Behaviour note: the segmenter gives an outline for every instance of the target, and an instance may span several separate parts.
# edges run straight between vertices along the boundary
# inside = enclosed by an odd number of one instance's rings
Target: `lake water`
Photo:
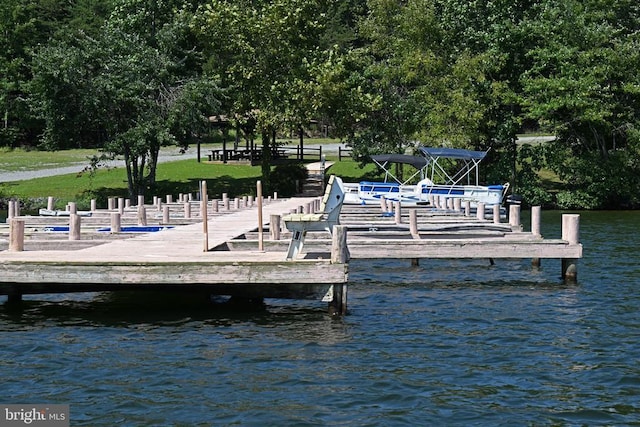
[[[563,285],[560,280],[560,260],[544,260],[540,270],[531,269],[530,260],[514,261],[436,261],[424,260],[415,268],[408,261],[352,262],[350,270],[349,315],[333,320],[319,301],[268,300],[265,311],[235,310],[223,304],[211,305],[198,300],[143,294],[83,294],[26,297],[21,309],[0,305],[0,403],[27,403],[70,404],[72,426],[205,426],[214,425],[271,426],[560,425],[640,425],[640,265],[639,244],[640,212],[594,212],[581,215],[581,241],[586,249],[579,265],[577,285]],[[545,237],[560,237],[560,212],[544,212],[542,230]]]

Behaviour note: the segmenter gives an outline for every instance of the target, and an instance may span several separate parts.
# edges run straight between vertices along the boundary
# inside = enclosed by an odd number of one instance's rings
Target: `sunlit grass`
[[[28,151],[21,149],[16,149],[0,148],[0,171],[12,172],[15,171],[27,171],[61,167],[84,163],[89,164],[89,158],[97,154],[96,149],[91,149],[55,151]]]
[[[22,181],[0,183],[0,195],[22,200],[45,199],[50,196],[56,198],[56,207],[60,208],[70,201],[75,201],[81,206],[88,207],[91,199],[96,199],[103,204],[108,197],[127,197],[127,179],[125,167],[101,169],[92,174],[87,172],[83,173],[68,174]],[[210,197],[221,197],[223,192],[232,197],[256,193],[256,182],[261,178],[261,167],[244,164],[218,164],[203,162],[198,162],[194,159],[160,163],[157,170],[156,185],[156,194],[146,195],[150,198],[154,196],[177,195],[181,193],[197,193],[201,181],[206,180]],[[336,163],[327,171],[341,176],[347,181],[360,181],[375,169],[370,165],[361,170],[353,160],[344,160]]]

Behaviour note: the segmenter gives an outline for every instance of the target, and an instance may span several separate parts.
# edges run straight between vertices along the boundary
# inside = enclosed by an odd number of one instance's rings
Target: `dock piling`
[[[203,251],[206,252],[209,250],[208,221],[207,204],[208,197],[207,188],[207,184],[204,179],[201,183],[201,216],[203,223]]]
[[[69,217],[69,240],[81,240],[81,217],[75,213],[71,213]]]
[[[280,240],[281,236],[281,216],[277,214],[272,214],[270,217],[270,222],[269,226],[270,234],[270,238],[273,242],[274,241]]]
[[[513,227],[520,227],[521,225],[520,214],[520,205],[510,205],[509,210],[509,224]]]
[[[571,245],[579,244],[579,223],[580,215],[574,214],[562,214],[562,240],[566,241]],[[562,276],[565,283],[577,283],[577,266],[578,260],[574,259],[562,258]]]
[[[418,226],[417,221],[417,213],[416,209],[411,209],[409,213],[410,232],[414,239],[415,238],[419,238]]]
[[[20,252],[24,251],[24,237],[25,221],[21,219],[11,218],[9,222],[10,223],[9,236],[9,251]]]
[[[256,184],[257,203],[258,213],[258,251],[264,251],[263,220],[263,205],[262,188],[262,184],[259,179]]]
[[[331,263],[336,264],[345,264],[350,260],[350,256],[347,244],[347,227],[342,225],[335,225],[333,228],[332,236],[331,259]]]
[[[110,215],[110,223],[111,225],[110,230],[111,234],[118,233],[122,232],[121,231],[121,214],[118,212],[112,212]]]

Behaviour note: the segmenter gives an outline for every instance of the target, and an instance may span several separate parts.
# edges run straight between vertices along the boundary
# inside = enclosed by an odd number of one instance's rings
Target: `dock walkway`
[[[197,213],[179,218],[183,203],[171,204],[172,215],[163,216],[174,228],[137,235],[97,233],[96,226],[107,221],[113,210],[99,210],[87,219],[86,234],[80,241],[65,240],[67,234],[63,233],[58,237],[40,231],[47,221],[68,222],[69,218],[18,217],[31,225],[30,245],[23,251],[0,251],[0,294],[9,295],[11,300],[19,300],[23,294],[131,290],[163,290],[192,291],[249,298],[293,298],[316,299],[328,302],[330,313],[346,314],[346,303],[349,259],[410,259],[412,263],[431,258],[531,258],[533,264],[543,258],[562,259],[562,276],[567,280],[576,280],[577,260],[582,257],[582,246],[578,241],[578,215],[563,215],[563,235],[561,239],[544,239],[538,230],[523,231],[519,221],[519,206],[517,212],[518,223],[506,223],[457,211],[424,206],[387,212],[375,207],[345,205],[332,235],[326,231],[308,232],[303,252],[293,260],[285,260],[291,233],[280,226],[280,216],[295,211],[310,212],[318,198],[308,197],[269,201],[262,206],[263,232],[259,234],[257,206],[208,211],[206,231]],[[150,206],[148,217],[156,221],[158,210]],[[125,212],[129,221],[135,220],[135,207]],[[565,217],[570,220],[565,233]],[[199,202],[194,202],[194,210],[198,211]]]
[[[242,251],[227,252],[209,250],[258,229],[257,207],[231,212],[213,213],[208,218],[207,252],[204,250],[205,236],[202,222],[172,228],[124,239],[113,240],[75,250],[46,250],[0,251],[0,294],[19,296],[23,294],[89,291],[106,291],[130,289],[171,289],[207,291],[212,294],[244,296],[248,298],[259,297],[323,297],[334,284],[344,284],[347,280],[347,264],[334,264],[328,259],[285,261],[283,254],[260,251],[257,244]],[[272,215],[286,213],[314,199],[308,198],[271,201],[263,206],[264,226]],[[305,277],[314,277],[313,283],[306,283]]]

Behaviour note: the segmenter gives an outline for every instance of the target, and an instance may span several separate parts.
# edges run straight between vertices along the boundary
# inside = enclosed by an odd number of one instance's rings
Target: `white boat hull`
[[[427,179],[415,185],[400,185],[393,183],[373,182],[345,183],[345,196],[344,203],[362,205],[379,205],[381,198],[394,202],[399,202],[403,206],[432,205],[436,203],[436,198],[459,199],[463,202],[469,200],[474,208],[479,203],[484,203],[486,207],[502,204],[503,198],[506,188],[501,185],[482,186],[470,185],[439,185],[433,184]]]

